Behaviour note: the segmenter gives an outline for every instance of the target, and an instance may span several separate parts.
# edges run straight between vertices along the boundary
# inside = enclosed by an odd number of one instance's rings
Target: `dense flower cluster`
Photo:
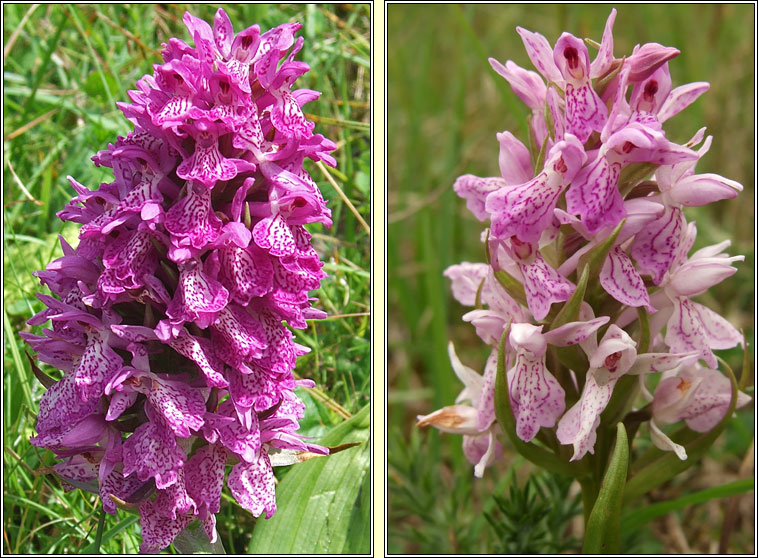
[[[262,34],[256,24],[235,35],[226,12],[218,10],[212,26],[188,13],[183,18],[196,46],[175,38],[164,44],[163,61],[129,93],[132,102],[118,104],[135,129],[92,158],[96,165],[113,168],[114,180],[93,191],[68,177],[77,194],[58,216],[82,225],[76,250],[61,239],[64,256],[36,274],[57,297],[38,295],[47,307],[28,321],[34,326],[53,321],[41,336],[23,334],[42,361],[66,372],[43,395],[33,445],[51,449],[63,460],[53,467],[68,484],[99,492],[106,512],[116,513],[115,499],[140,508],[144,552],[157,552],[195,519],[200,519],[213,542],[226,465],[233,465],[226,483],[239,504],[254,514],[269,517],[276,511],[272,461],[295,452],[329,453],[327,449],[307,443],[295,433],[305,408],[293,389],[313,382],[295,380],[292,373],[297,357],[308,350],[294,342],[288,326],[305,329],[307,320],[326,316],[310,306],[309,291],[319,288],[324,272],[304,225],[316,222],[331,226],[330,212],[315,183],[302,166],[305,157],[335,166],[330,153],[337,145],[313,131],[300,108],[320,95],[316,91],[291,87],[310,67],[294,59],[304,42],[295,35],[301,24],[285,23]]]
[[[483,377],[461,363],[450,346],[453,368],[466,387],[454,405],[420,418],[420,423],[464,435],[464,450],[478,477],[502,450],[496,436],[500,427],[495,419],[494,390],[499,342],[507,328],[506,361],[508,390],[518,438],[529,443],[544,428],[554,428],[559,443],[574,446],[573,461],[593,452],[600,416],[623,375],[637,375],[642,393],[653,403],[650,430],[653,443],[686,459],[685,449],[668,438],[659,426],[683,420],[695,431],[710,431],[723,417],[731,400],[731,383],[719,370],[713,351],[742,344],[742,336],[726,319],[692,299],[737,270],[730,264],[745,258],[722,253],[729,241],[690,253],[696,234],[695,224],[686,222],[683,208],[735,197],[742,185],[714,174],[695,174],[694,166],[712,143],[701,128],[685,146],[668,140],[662,125],[709,88],[706,82],[673,87],[667,63],[680,51],[653,43],[638,46],[625,59],[614,58],[612,29],[616,13],[613,9],[593,62],[584,41],[564,32],[552,48],[542,35],[517,27],[536,72],[489,59],[492,66],[532,110],[530,129],[533,142],[528,148],[508,131],[498,134],[500,176],[483,178],[465,174],[453,186],[478,220],[491,222],[485,237],[489,263],[463,263],[447,269],[455,298],[462,304],[477,307],[462,317],[492,349]],[[603,259],[578,308],[578,321],[555,322],[561,304],[573,298],[586,264],[599,252]],[[649,339],[641,355],[641,312],[649,326]],[[653,395],[645,381],[650,373],[663,373]],[[578,346],[571,361],[550,347]],[[548,354],[553,367],[562,369],[558,377],[547,368]],[[748,403],[749,397],[739,392],[737,407]],[[567,409],[568,390],[572,391],[574,404]]]

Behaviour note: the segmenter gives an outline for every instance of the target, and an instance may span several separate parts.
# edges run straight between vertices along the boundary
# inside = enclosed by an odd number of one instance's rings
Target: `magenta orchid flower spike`
[[[295,58],[304,40],[295,36],[301,24],[287,23],[264,32],[256,24],[236,34],[226,13],[219,8],[212,26],[188,13],[183,17],[195,47],[173,37],[164,46],[163,61],[129,93],[132,102],[118,104],[135,129],[92,158],[96,165],[113,169],[114,180],[91,190],[68,177],[76,196],[58,215],[64,220],[81,224],[79,245],[74,249],[61,238],[64,255],[36,274],[55,296],[39,295],[46,308],[28,321],[31,325],[53,324],[40,335],[22,334],[41,360],[65,372],[43,395],[33,444],[53,450],[61,460],[54,468],[66,484],[98,492],[106,512],[116,513],[116,503],[139,509],[143,540],[141,552],[155,553],[165,548],[189,523],[200,519],[211,542],[216,541],[215,513],[219,512],[226,465],[233,466],[225,482],[238,504],[256,516],[270,517],[277,511],[272,463],[279,452],[329,453],[296,434],[305,409],[294,388],[314,384],[292,377],[297,358],[309,350],[295,342],[289,327],[306,328],[306,320],[326,316],[311,306],[310,290],[318,289],[325,274],[305,226],[316,222],[331,226],[331,214],[316,184],[303,167],[305,157],[334,166],[334,143],[314,131],[301,106],[319,97],[319,92],[295,88],[295,81],[310,68]]]
[[[617,483],[634,482],[637,495],[668,479],[673,473],[624,465],[623,479],[603,480],[613,442],[632,446],[641,425],[663,459],[689,460],[688,436],[663,431],[668,425],[682,422],[696,433],[720,432],[732,411],[747,404],[751,397],[739,391],[732,371],[716,352],[745,344],[738,329],[696,297],[737,271],[733,264],[745,258],[725,254],[729,240],[690,253],[696,237],[695,223],[687,221],[685,209],[735,197],[743,185],[713,173],[695,174],[695,165],[714,141],[701,129],[683,146],[668,139],[663,125],[709,89],[705,82],[674,87],[676,49],[653,43],[638,45],[627,57],[615,58],[612,31],[617,12],[611,11],[600,44],[564,32],[553,46],[539,33],[517,28],[536,72],[490,58],[489,63],[531,110],[528,144],[506,131],[498,134],[500,175],[482,178],[468,174],[458,178],[453,187],[476,219],[488,225],[482,236],[487,263],[463,263],[446,269],[455,299],[472,309],[463,316],[489,348],[483,377],[461,363],[450,345],[451,365],[466,387],[454,405],[419,418],[419,423],[464,436],[464,450],[478,478],[508,449],[503,440],[536,464],[577,477],[589,506],[603,505],[617,497],[598,493]],[[701,454],[707,446],[703,441],[692,450]]]

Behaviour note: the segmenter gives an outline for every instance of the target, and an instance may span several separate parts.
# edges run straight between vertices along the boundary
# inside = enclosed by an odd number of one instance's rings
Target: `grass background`
[[[52,453],[29,446],[42,387],[33,379],[17,332],[31,330],[24,322],[42,307],[34,295],[40,283],[30,274],[61,255],[57,237],[60,233],[76,246],[77,226],[63,223],[54,215],[73,195],[64,176],[70,174],[93,189],[101,182],[111,182],[110,169],[97,169],[89,158],[132,128],[114,104],[128,99],[125,92],[160,61],[161,43],[174,36],[193,44],[181,20],[186,9],[211,23],[216,9],[208,5],[5,5],[4,10],[4,133],[3,258],[4,274],[3,337],[4,553],[94,553],[99,503],[95,496],[76,491],[65,495],[57,480],[35,471],[54,462]],[[314,349],[299,360],[295,373],[315,380],[319,387],[301,394],[309,407],[302,432],[318,437],[370,401],[370,237],[356,214],[370,223],[370,7],[366,5],[235,5],[225,6],[237,32],[257,22],[263,31],[287,21],[301,21],[306,45],[297,58],[310,64],[312,70],[298,81],[297,87],[321,90],[322,98],[306,106],[308,117],[317,122],[316,130],[337,142],[338,169],[328,171],[355,208],[351,210],[314,164],[308,168],[331,206],[335,225],[328,231],[319,225],[309,226],[330,277],[323,282],[316,305],[331,316],[297,333],[297,341]],[[256,520],[225,495],[217,526],[228,553],[244,552]],[[118,517],[107,516],[100,551],[108,553],[136,553],[140,542],[137,517],[120,511]]]
[[[508,129],[525,142],[527,109],[487,62],[490,55],[503,63],[508,59],[533,70],[515,26],[543,33],[552,45],[563,30],[599,41],[612,5],[389,5],[387,10],[388,76],[388,364],[389,552],[491,552],[495,542],[480,512],[492,509],[491,494],[503,494],[512,470],[522,481],[529,471],[506,449],[507,458],[475,482],[471,467],[462,456],[460,437],[415,429],[415,416],[451,404],[461,387],[448,362],[446,344],[452,338],[462,362],[481,370],[488,354],[472,327],[459,319],[466,310],[453,300],[443,269],[460,261],[485,261],[479,237],[482,228],[451,189],[459,174],[498,175],[496,133]],[[698,164],[698,173],[713,172],[741,182],[745,188],[737,199],[685,210],[688,219],[698,222],[696,248],[732,238],[731,255],[745,254],[736,274],[699,298],[746,332],[752,355],[754,334],[754,169],[754,5],[619,5],[614,31],[614,55],[629,54],[637,43],[656,42],[680,49],[681,55],[669,63],[674,86],[696,81],[710,81],[711,89],[686,110],[665,123],[668,138],[681,144],[703,126],[715,137],[710,151]],[[674,498],[752,474],[753,404],[740,412],[702,463],[652,494],[651,499]],[[727,501],[716,499],[706,505],[688,506],[638,530],[635,549],[639,552],[715,552],[722,532]],[[739,501],[737,517],[728,547],[730,552],[753,552],[752,494]],[[741,351],[721,351],[737,373],[741,368]]]

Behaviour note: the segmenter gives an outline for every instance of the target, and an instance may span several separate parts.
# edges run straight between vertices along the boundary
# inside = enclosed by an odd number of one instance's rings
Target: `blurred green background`
[[[612,5],[389,5],[387,11],[388,77],[388,368],[389,552],[490,552],[496,547],[480,512],[492,509],[491,493],[503,495],[505,478],[515,469],[522,480],[529,467],[514,467],[513,452],[476,482],[471,467],[462,456],[460,437],[415,429],[415,416],[451,404],[462,387],[449,366],[446,344],[453,339],[461,361],[481,371],[489,351],[460,318],[466,309],[453,300],[443,270],[454,263],[485,260],[479,236],[485,226],[474,219],[451,188],[459,174],[498,175],[496,132],[509,130],[525,142],[527,109],[488,63],[488,56],[533,70],[515,26],[542,33],[552,45],[563,30],[599,41]],[[668,138],[683,144],[703,125],[715,137],[710,152],[698,162],[697,173],[713,172],[741,182],[746,189],[735,199],[685,211],[698,225],[696,248],[731,238],[730,255],[745,254],[738,273],[699,298],[744,330],[752,348],[754,333],[754,66],[754,5],[688,5],[619,5],[614,30],[614,56],[629,55],[636,44],[655,42],[680,49],[680,56],[669,63],[674,87],[694,81],[709,81],[712,88],[689,108],[664,124]],[[734,478],[753,438],[753,404],[740,412],[703,463],[666,486],[674,496],[701,486],[714,486]],[[712,553],[722,530],[724,501],[713,501],[664,518],[681,524],[691,549]],[[659,529],[662,520],[643,529],[633,547],[637,552],[684,551],[672,542],[676,529],[667,524],[658,538],[643,535]],[[752,513],[745,510],[730,540],[730,552],[752,552]],[[721,351],[737,373],[741,368],[741,351]]]
[[[114,103],[128,100],[127,91],[160,60],[161,44],[173,36],[194,44],[181,20],[185,10],[212,23],[218,5],[156,4],[4,5],[3,265],[4,269],[3,341],[4,553],[24,554],[97,552],[94,542],[98,524],[99,504],[96,496],[76,491],[66,495],[54,476],[35,473],[39,468],[53,464],[53,453],[30,446],[42,386],[33,378],[17,331],[31,329],[25,322],[43,306],[34,296],[40,284],[31,274],[61,255],[57,234],[63,234],[75,247],[78,227],[74,222],[63,224],[55,215],[74,194],[65,178],[67,174],[93,189],[101,182],[112,182],[112,169],[96,168],[89,158],[132,128]],[[296,333],[297,341],[313,350],[298,360],[296,373],[317,382],[316,390],[298,390],[308,407],[300,432],[318,439],[370,402],[370,235],[357,216],[370,223],[370,5],[238,4],[225,6],[236,32],[258,22],[263,32],[284,22],[301,22],[305,46],[296,56],[312,68],[295,86],[322,91],[322,97],[304,107],[308,118],[317,122],[315,130],[336,141],[338,167],[329,171],[356,210],[351,210],[311,160],[304,163],[332,208],[334,227],[325,230],[320,224],[308,227],[330,278],[324,280],[313,305],[326,311],[330,317]],[[254,531],[255,519],[225,494],[217,525],[227,552],[244,553]],[[135,553],[140,545],[139,528],[134,515],[122,512],[106,519],[102,553]],[[45,372],[55,376],[56,372],[43,365]]]

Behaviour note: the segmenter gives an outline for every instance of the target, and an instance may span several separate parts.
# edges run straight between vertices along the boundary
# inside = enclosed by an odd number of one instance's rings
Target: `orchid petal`
[[[675,443],[651,420],[649,423],[651,439],[658,448],[665,451],[674,451],[679,459],[683,461],[687,459],[686,451],[684,447]]]
[[[468,400],[471,404],[475,404],[479,398],[482,389],[483,379],[479,374],[472,369],[464,365],[459,359],[455,351],[453,343],[449,341],[448,348],[448,354],[454,371],[459,380],[464,384],[465,388],[456,399],[456,403]]]
[[[478,400],[474,401],[478,412],[477,428],[481,431],[487,430],[496,421],[495,406],[495,386],[497,367],[497,360],[498,350],[493,350],[486,363],[482,381],[479,392]]]
[[[543,336],[549,344],[557,346],[570,346],[581,342],[588,338],[596,331],[611,319],[607,316],[603,316],[587,321],[580,321],[567,323],[555,329],[543,334]]]
[[[622,304],[635,307],[645,306],[651,314],[655,309],[651,307],[648,293],[643,281],[629,257],[619,246],[615,246],[609,253],[604,263],[599,276],[600,282],[605,291]]]
[[[544,82],[536,72],[526,70],[509,60],[503,65],[494,58],[489,58],[489,63],[494,70],[508,81],[516,95],[528,106],[533,110],[540,110],[544,104],[546,89]]]
[[[252,463],[241,462],[234,466],[228,478],[227,483],[235,499],[241,506],[249,511],[256,517],[264,513],[267,520],[276,512],[275,491],[275,480],[272,467],[265,450],[261,449],[256,461]]]
[[[694,102],[697,98],[708,90],[710,86],[707,82],[695,82],[675,88],[670,94],[662,106],[658,114],[658,120],[662,123],[680,112]]]
[[[516,433],[521,440],[528,442],[535,437],[540,427],[552,428],[565,410],[565,392],[552,374],[547,370],[543,357],[535,358],[527,352],[517,353],[515,366],[508,372],[509,384],[509,394],[516,423]]]
[[[530,59],[535,66],[545,78],[555,83],[563,82],[561,73],[553,59],[553,52],[546,38],[539,33],[531,32],[518,26],[516,29],[523,41],[525,48]]]
[[[449,267],[442,273],[451,280],[451,287],[454,298],[460,303],[466,306],[475,306],[476,295],[488,272],[489,266],[483,263],[475,263],[463,262]]]
[[[552,222],[552,212],[556,205],[563,188],[561,177],[556,173],[542,172],[531,181],[517,186],[499,189],[486,197],[485,208],[490,215],[492,223],[492,233],[495,237],[504,239],[516,234],[521,241],[534,243],[538,241],[542,233]]]
[[[739,191],[743,191],[743,186],[739,183],[714,174],[709,173],[690,176],[678,180],[666,194],[673,203],[684,205],[689,207],[706,205],[713,202],[736,197]]]
[[[690,363],[698,360],[700,353],[699,351],[684,353],[646,353],[638,355],[633,365],[626,373],[630,375],[634,375],[663,372],[668,370],[672,370],[682,364]]]
[[[667,329],[664,341],[673,352],[687,352],[698,351],[702,359],[711,367],[717,367],[717,360],[711,351],[703,324],[700,318],[700,313],[693,302],[686,298],[678,298],[674,299],[674,310],[667,324]]]
[[[462,316],[462,321],[469,322],[476,328],[477,335],[486,343],[493,346],[497,344],[506,326],[506,317],[498,311],[492,310],[479,309],[468,312]]]
[[[589,81],[577,87],[570,83],[566,84],[566,130],[577,136],[582,143],[586,142],[593,131],[601,132],[608,118],[608,109],[593,89]]]
[[[498,160],[501,176],[505,179],[505,183],[510,185],[521,184],[528,181],[533,175],[533,171],[528,148],[509,131],[505,131],[496,135],[500,147]]]
[[[612,31],[615,19],[617,13],[615,8],[613,8],[606,22],[602,39],[601,46],[598,53],[590,66],[590,78],[594,79],[603,75],[608,71],[613,60],[613,36]]]
[[[485,468],[493,462],[499,449],[502,453],[502,447],[496,439],[493,432],[489,431],[486,436],[487,448],[479,461],[475,465],[474,472],[474,476],[478,478],[482,478],[484,473]]]
[[[629,80],[631,83],[644,81],[662,65],[673,58],[679,55],[680,51],[672,47],[665,47],[657,43],[647,43],[639,47],[635,47],[633,54],[626,60],[626,65],[629,69]]]
[[[535,319],[539,321],[545,318],[549,312],[551,305],[555,302],[563,302],[570,298],[576,287],[547,264],[540,254],[538,254],[533,263],[527,264],[518,264],[523,276],[524,288],[527,300],[527,304]]]
[[[576,83],[584,82],[588,82],[590,64],[588,51],[584,42],[570,33],[564,32],[556,42],[553,52],[553,60],[556,66],[560,71],[564,80]]]
[[[144,481],[154,477],[157,488],[161,489],[166,488],[177,482],[180,468],[182,468],[186,460],[186,455],[176,443],[176,439],[171,431],[153,422],[146,422],[137,428],[133,434],[126,439],[123,446],[123,471],[124,477],[136,471],[139,480]]]
[[[730,380],[717,371],[708,369],[697,369],[695,374],[701,375],[702,381],[698,383],[697,387],[682,411],[682,417],[690,428],[697,432],[707,432],[713,429],[723,418],[730,405],[732,393],[732,388]],[[742,392],[738,392],[737,397],[736,408],[742,407],[750,402],[751,398]],[[691,374],[683,374],[684,378],[691,375]]]
[[[676,270],[666,287],[667,291],[678,296],[695,296],[704,292],[712,286],[717,284],[735,273],[738,270],[730,265],[733,261],[743,261],[745,256],[737,256],[730,258],[692,258]]]
[[[703,305],[693,302],[692,305],[702,325],[705,336],[711,349],[728,349],[743,343],[743,337],[737,329],[723,317]]]
[[[615,384],[615,380],[609,382],[602,386],[597,384],[593,375],[588,374],[584,389],[578,402],[568,410],[558,423],[556,434],[561,444],[573,445],[574,453],[570,461],[581,459],[587,452],[594,453],[594,446],[596,439],[596,430],[600,423],[600,415],[607,405],[611,397]]]
[[[517,351],[525,352],[537,357],[544,357],[547,347],[547,341],[542,333],[543,325],[538,326],[528,323],[513,323],[510,329],[509,338],[511,346]]]
[[[478,220],[483,221],[489,218],[489,214],[485,207],[485,199],[493,192],[509,189],[508,180],[498,177],[493,177],[483,178],[468,174],[460,177],[454,183],[453,188],[457,195],[466,200],[466,206],[474,215]]]
[[[428,426],[433,426],[443,432],[468,435],[478,435],[479,431],[476,426],[478,414],[477,410],[472,407],[465,405],[454,405],[445,407],[425,416],[417,416],[418,421],[417,426],[421,427]]]
[[[656,285],[660,285],[665,274],[669,269],[673,261],[684,230],[685,222],[681,211],[677,208],[668,207],[663,215],[638,232],[631,248],[631,254],[643,272],[651,274]]]
[[[579,172],[566,193],[567,209],[570,213],[580,214],[583,224],[589,233],[594,233],[604,226],[615,226],[624,218],[625,214],[623,199],[618,190],[618,181],[621,167],[620,163],[608,161],[606,157],[599,156],[593,164],[586,166]]]

